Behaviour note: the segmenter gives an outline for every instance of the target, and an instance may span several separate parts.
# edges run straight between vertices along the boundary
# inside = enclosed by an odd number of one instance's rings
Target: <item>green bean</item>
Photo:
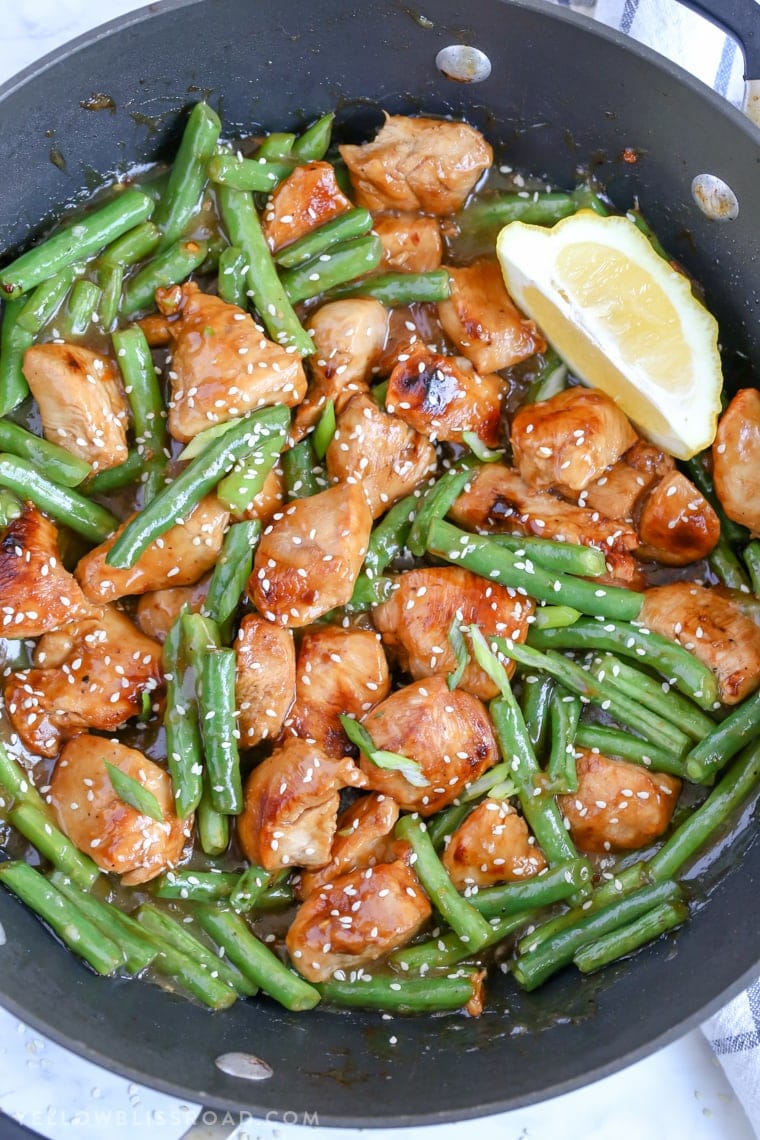
[[[128,279],[124,287],[121,311],[122,316],[130,317],[140,310],[149,308],[153,305],[156,290],[160,287],[165,287],[181,283],[195,270],[199,268],[206,259],[209,245],[204,241],[191,239],[177,241],[148,262],[133,276]]]
[[[5,453],[0,453],[0,486],[9,487],[24,499],[28,499],[55,519],[94,543],[99,543],[109,536],[118,525],[116,518],[106,509],[91,502],[74,490],[49,480],[28,460]]]
[[[322,160],[329,149],[332,133],[332,126],[335,116],[334,112],[329,112],[315,122],[294,141],[290,152],[293,158],[302,163],[307,163]]]
[[[392,579],[385,577],[370,578],[366,573],[360,573],[356,579],[351,597],[345,605],[324,615],[323,620],[337,621],[346,614],[361,613],[385,602],[389,599],[393,591]]]
[[[331,398],[325,405],[312,435],[312,440],[315,453],[318,459],[323,460],[336,431],[336,419],[334,402]]]
[[[230,526],[225,536],[221,552],[213,573],[202,611],[222,628],[222,641],[226,640],[231,620],[239,604],[252,568],[253,554],[261,533],[261,523],[257,520],[247,520]]]
[[[656,680],[636,667],[630,665],[611,654],[604,654],[593,664],[592,671],[597,677],[604,678],[615,688],[625,695],[637,700],[643,706],[665,718],[694,740],[700,740],[714,731],[715,723],[691,701],[679,693],[670,691],[669,683]]]
[[[289,969],[255,936],[241,916],[232,911],[200,906],[197,912],[198,921],[204,929],[224,950],[228,958],[256,985],[286,1008],[296,1012],[313,1008],[321,1000],[318,991],[298,975]]]
[[[235,708],[236,655],[233,649],[223,649],[207,652],[201,660],[199,704],[200,721],[212,807],[221,814],[234,815],[243,811],[243,797],[239,754],[236,737],[237,727]]]
[[[62,486],[73,488],[79,485],[92,471],[89,464],[57,444],[51,443],[11,421],[0,419],[0,449],[27,460],[36,466],[42,468],[51,479]]]
[[[0,787],[17,802],[29,804],[37,810],[40,815],[52,822],[52,814],[51,810],[35,787],[31,777],[18,761],[9,754],[5,746],[0,741]]]
[[[449,275],[447,269],[437,269],[426,272],[413,273],[393,272],[373,275],[369,277],[334,287],[325,295],[325,301],[356,297],[369,297],[379,301],[388,308],[401,307],[416,303],[434,303],[448,299],[451,291]]]
[[[530,645],[540,649],[606,650],[631,657],[665,676],[679,689],[705,710],[712,709],[718,696],[717,681],[710,669],[691,653],[676,642],[636,624],[620,621],[595,622],[583,619],[566,628],[531,630],[528,639]]]
[[[254,192],[271,192],[294,170],[294,163],[286,158],[282,159],[259,157],[260,152],[252,158],[242,158],[229,153],[218,153],[211,158],[208,167],[209,178],[215,183],[237,191]]]
[[[280,280],[250,194],[220,186],[217,195],[222,218],[230,243],[241,248],[247,259],[247,285],[257,311],[270,336],[279,344],[294,346],[303,357],[315,352],[312,339],[299,322]]]
[[[459,971],[450,975],[416,978],[402,977],[389,974],[370,975],[364,972],[353,981],[335,977],[319,984],[317,988],[325,1002],[339,1007],[376,1009],[400,1013],[421,1013],[464,1009],[470,1001],[478,1001],[480,996],[480,975],[478,971]]]
[[[413,556],[420,557],[426,552],[431,525],[434,521],[443,519],[468,483],[473,479],[475,472],[469,465],[461,469],[453,469],[446,472],[426,490],[418,501],[416,511],[406,541],[406,545]]]
[[[580,612],[568,606],[555,606],[544,604],[535,609],[533,625],[538,629],[564,627],[572,624],[582,616]]]
[[[87,480],[86,489],[88,495],[98,494],[105,495],[130,485],[141,477],[144,468],[142,456],[134,449],[129,451],[127,459],[119,465],[98,472]],[[115,520],[114,526],[118,525]]]
[[[193,960],[209,972],[210,977],[217,978],[233,990],[243,995],[254,996],[258,991],[258,987],[251,984],[247,978],[191,933],[186,924],[150,903],[142,903],[136,913],[137,922],[149,935],[160,939],[175,950]]]
[[[213,902],[228,898],[239,883],[240,876],[237,872],[203,871],[184,868],[167,872],[152,884],[152,893],[159,898],[184,900],[196,902]]]
[[[164,231],[158,250],[168,248],[183,235],[192,217],[197,211],[207,175],[207,165],[214,155],[221,128],[219,117],[204,101],[195,104],[187,121],[179,148],[173,162],[167,185],[156,209],[155,222]]]
[[[760,539],[756,539],[749,543],[745,548],[743,554],[744,559],[751,581],[751,586],[753,593],[760,598]]]
[[[166,424],[166,413],[150,349],[142,329],[136,325],[126,329],[117,330],[111,337],[130,406],[136,443],[145,463],[146,477],[143,482],[143,502],[147,505],[164,486],[169,442]]]
[[[546,674],[525,674],[522,679],[521,709],[531,745],[538,757],[543,756],[545,749],[549,727],[549,718],[554,682],[553,678]]]
[[[529,406],[549,399],[566,388],[568,372],[567,367],[552,347],[548,347],[542,356],[542,363],[526,391],[520,403],[521,407]]]
[[[576,792],[578,788],[578,780],[576,768],[575,738],[581,712],[581,702],[579,696],[559,686],[552,694],[550,715],[551,737],[551,746],[547,772],[552,791],[563,794]]]
[[[32,334],[37,334],[52,319],[68,293],[74,277],[74,268],[70,267],[38,285],[19,307],[17,320],[20,327]]]
[[[54,871],[47,880],[63,895],[107,938],[116,944],[123,952],[125,969],[131,974],[137,974],[148,967],[154,959],[158,951],[135,921],[111,904],[78,887],[71,878],[59,871]]]
[[[682,902],[675,901],[670,903],[662,903],[648,911],[637,919],[618,930],[614,931],[579,949],[575,954],[573,960],[578,969],[585,973],[590,973],[622,957],[632,953],[641,947],[686,921],[689,915],[688,906]]]
[[[715,575],[724,586],[732,589],[750,591],[750,582],[747,574],[743,566],[731,547],[725,536],[721,534],[716,545],[708,556],[708,564]]]
[[[573,199],[576,210],[585,209],[589,209],[603,217],[609,216],[610,211],[604,201],[588,182],[577,185],[573,192]]]
[[[185,695],[185,670],[182,651],[182,615],[180,615],[169,630],[163,646],[162,661],[166,685],[166,698],[163,724],[166,738],[167,764],[171,775],[176,812],[180,819],[187,819],[198,807],[202,793],[203,751],[196,704],[194,700]]]
[[[270,873],[258,866],[251,865],[240,877],[230,896],[230,905],[236,912],[241,913],[255,908],[259,897],[270,884],[271,877]]]
[[[524,989],[533,990],[563,966],[569,964],[578,950],[605,935],[626,925],[662,902],[681,901],[682,890],[677,884],[667,881],[631,893],[598,910],[588,912],[571,926],[567,927],[544,941],[534,949],[518,956],[512,966],[513,976]]]
[[[123,271],[121,267],[104,264],[97,271],[97,284],[101,293],[97,313],[97,321],[105,331],[110,331],[117,317],[121,302],[123,279]]]
[[[0,487],[0,530],[5,530],[9,526],[11,522],[20,517],[24,512],[24,506],[20,499],[14,492],[6,488]],[[6,665],[10,663],[6,661]]]
[[[39,810],[29,799],[21,800],[10,812],[8,817],[12,825],[47,859],[56,867],[66,873],[79,885],[86,889],[91,887],[100,874],[100,869],[89,856],[82,853],[50,819],[49,810]]]
[[[189,955],[180,952],[164,939],[152,934],[152,941],[158,946],[158,953],[152,968],[157,972],[173,978],[198,1000],[212,1009],[227,1009],[237,1000],[238,992],[217,977],[213,976],[205,965]]]
[[[150,217],[154,209],[154,202],[150,197],[136,190],[126,190],[116,196],[105,205],[76,220],[59,230],[51,237],[23,254],[0,272],[0,291],[7,297],[14,298],[56,275],[65,269],[99,251],[129,229]]]
[[[301,498],[310,497],[323,489],[323,481],[319,479],[320,466],[317,460],[311,438],[306,437],[289,449],[282,453],[282,463],[286,492],[288,501]]]
[[[155,498],[127,524],[119,538],[106,556],[106,564],[121,568],[132,566],[148,546],[194,507],[240,459],[257,449],[269,433],[286,431],[290,421],[289,410],[281,405],[265,408],[238,421],[232,429],[216,439],[187,465],[175,479],[157,494]],[[0,465],[0,483],[3,470]]]
[[[371,213],[364,208],[356,207],[341,214],[294,241],[275,253],[274,257],[277,264],[284,269],[294,268],[329,251],[337,243],[363,236],[371,230],[373,222]]]
[[[604,553],[599,548],[571,543],[567,543],[539,537],[497,533],[490,536],[495,544],[508,550],[519,557],[528,569],[528,563],[534,560],[546,570],[586,577],[597,577],[606,573],[606,561]]]
[[[742,544],[747,541],[748,533],[746,528],[728,518],[715,492],[712,477],[701,460],[705,454],[709,457],[710,452],[690,458],[685,464],[688,474],[692,481],[714,509],[720,522],[722,536],[732,545]]]
[[[539,191],[523,191],[516,193],[507,193],[481,198],[477,203],[462,210],[458,217],[460,228],[464,230],[482,230],[502,227],[516,220],[535,225],[551,226],[563,218],[576,212],[576,205],[572,193]]]
[[[70,293],[66,310],[58,319],[58,334],[65,339],[83,336],[96,318],[102,295],[102,291],[95,283],[87,279],[78,279],[74,284]]]
[[[105,249],[98,259],[98,264],[111,267],[126,268],[153,255],[156,251],[161,240],[161,231],[153,221],[144,221],[125,233]]]
[[[396,502],[373,529],[371,533],[363,565],[364,571],[370,579],[381,575],[391,562],[405,550],[414,515],[420,500],[417,495],[412,494]]]
[[[124,961],[124,953],[115,942],[108,938],[67,898],[42,875],[23,861],[8,861],[0,865],[0,883],[10,890],[51,927],[74,953],[88,962],[97,973],[106,976],[115,973]]]
[[[428,539],[428,552],[445,560],[464,567],[487,579],[518,590],[541,601],[566,604],[585,613],[627,620],[639,615],[644,595],[634,591],[612,586],[602,586],[566,574],[549,572],[539,565],[524,562],[492,538],[467,533],[441,520],[434,520],[430,528]],[[541,631],[541,635],[565,631]]]
[[[275,159],[287,158],[291,153],[297,136],[290,132],[272,132],[263,139],[256,153],[256,158]]]
[[[262,438],[254,453],[241,459],[227,476],[218,483],[217,495],[221,502],[235,515],[243,515],[251,506],[256,496],[260,493],[269,474],[279,458],[287,436],[287,426],[284,416],[279,426],[274,425],[266,436]]]
[[[480,889],[468,898],[471,903],[487,920],[499,915],[516,914],[526,910],[547,906],[586,890],[591,881],[592,869],[586,858],[575,858],[558,864],[525,881],[509,882]]]
[[[414,856],[414,870],[435,907],[463,942],[467,943],[473,953],[486,944],[490,934],[490,926],[456,889],[437,856],[424,824],[417,815],[404,815],[398,822],[395,829],[396,838],[405,840],[411,845]]]
[[[605,756],[617,757],[656,771],[670,774],[681,778],[685,777],[685,768],[683,759],[675,758],[670,750],[620,730],[599,725],[582,723],[578,727],[575,739],[576,746],[597,751]]]
[[[236,305],[243,310],[247,309],[246,282],[246,256],[238,246],[227,246],[225,250],[220,254],[218,266],[218,292],[221,299],[228,303]]]
[[[352,281],[363,273],[378,267],[382,256],[383,248],[379,237],[373,233],[333,245],[326,251],[313,259],[281,273],[281,280],[290,303],[296,304],[309,299],[347,281]]]
[[[450,932],[433,938],[426,942],[411,945],[396,951],[389,956],[389,961],[393,966],[405,971],[424,972],[431,969],[455,965],[461,961],[475,957],[476,953],[468,943],[459,938],[456,933]],[[486,940],[481,943],[479,949],[483,950],[501,942],[511,934],[528,924],[533,914],[530,910],[518,914],[500,915],[489,922],[490,933]]]
[[[2,323],[0,330],[0,416],[4,416],[20,404],[29,394],[29,388],[23,373],[23,362],[26,351],[33,344],[33,335],[18,323],[18,319],[24,307],[24,300],[19,298],[4,301]]]
[[[687,778],[700,783],[712,783],[715,776],[741,749],[760,733],[760,691],[758,691],[733,709],[727,717],[697,744],[692,749],[687,756],[685,764]]]

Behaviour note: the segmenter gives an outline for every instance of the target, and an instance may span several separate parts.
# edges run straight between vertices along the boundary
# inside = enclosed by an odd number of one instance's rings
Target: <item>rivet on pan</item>
[[[269,1079],[273,1074],[272,1068],[264,1061],[253,1054],[238,1052],[230,1052],[218,1056],[215,1061],[216,1067],[226,1074],[239,1079],[256,1081]]]
[[[446,47],[440,50],[436,56],[435,62],[438,69],[444,76],[457,82],[470,83],[480,82],[488,78],[491,73],[491,61],[481,50],[467,45],[458,44]]]
[[[692,197],[699,208],[706,217],[719,221],[731,221],[737,218],[739,211],[739,203],[735,194],[728,184],[714,174],[702,173],[693,179],[691,187]]]

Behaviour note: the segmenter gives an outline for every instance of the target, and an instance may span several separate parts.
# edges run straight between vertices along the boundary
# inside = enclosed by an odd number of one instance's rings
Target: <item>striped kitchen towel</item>
[[[757,1135],[760,1136],[760,980],[752,985],[706,1022],[702,1028],[713,1048]]]

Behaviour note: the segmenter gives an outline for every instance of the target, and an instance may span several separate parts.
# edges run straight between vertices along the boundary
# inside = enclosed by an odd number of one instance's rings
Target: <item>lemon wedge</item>
[[[717,346],[718,326],[713,316],[693,297],[688,280],[655,252],[646,237],[624,216],[601,216],[585,209],[548,228],[513,221],[502,229],[497,240],[497,252],[507,289],[517,305],[537,323],[543,334],[580,380],[605,392],[616,401],[644,437],[677,458],[686,459],[709,446],[715,437],[722,384],[721,364]]]

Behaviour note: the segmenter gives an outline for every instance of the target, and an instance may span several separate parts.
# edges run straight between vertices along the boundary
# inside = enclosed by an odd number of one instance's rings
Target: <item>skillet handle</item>
[[[702,15],[738,41],[742,49],[744,57],[744,80],[760,80],[760,4],[755,0],[679,0],[684,4]]]

